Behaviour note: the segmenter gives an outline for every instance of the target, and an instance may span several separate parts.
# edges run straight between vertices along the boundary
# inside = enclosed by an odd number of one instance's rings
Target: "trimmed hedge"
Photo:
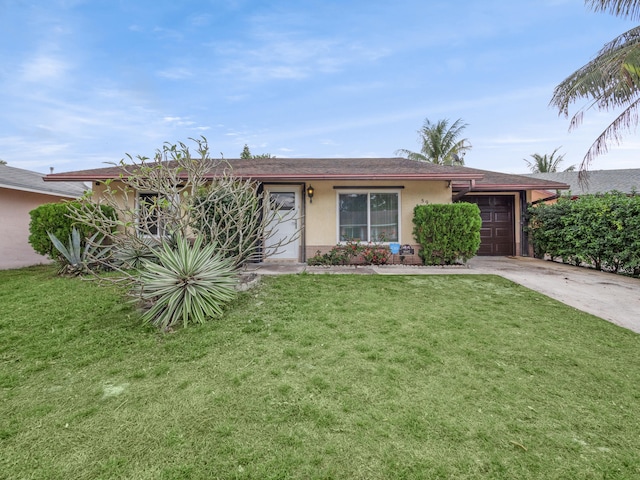
[[[618,191],[600,195],[585,195],[576,199],[562,198],[555,204],[541,204],[529,208],[529,233],[534,246],[535,257],[542,258],[546,256],[576,265],[586,264],[600,270],[625,273],[640,277],[640,196],[628,196]]]
[[[413,233],[416,240],[421,247],[419,254],[424,264],[433,265],[453,264],[463,262],[476,255],[480,245],[480,229],[482,224],[479,207],[475,204],[461,202],[452,204],[435,204],[417,205],[414,209],[414,228]]]
[[[78,229],[82,238],[87,238],[94,234],[95,230],[84,224],[80,224],[69,217],[69,206],[73,204],[80,205],[78,201],[64,202],[43,204],[29,212],[31,219],[29,228],[30,234],[28,241],[36,252],[42,255],[46,255],[53,259],[58,257],[58,252],[51,241],[47,233],[50,232],[64,244],[66,244],[74,226]],[[115,218],[115,210],[111,207],[102,205],[100,207],[107,216],[111,216]]]

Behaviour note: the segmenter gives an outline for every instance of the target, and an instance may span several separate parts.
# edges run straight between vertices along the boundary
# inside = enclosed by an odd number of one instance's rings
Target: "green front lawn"
[[[144,324],[114,288],[100,287],[90,281],[56,278],[51,266],[0,272],[0,479],[269,479],[273,478],[414,479],[623,479],[640,478],[640,336],[494,276],[440,276],[295,275],[264,278],[261,287],[240,296],[222,319],[165,335]]]

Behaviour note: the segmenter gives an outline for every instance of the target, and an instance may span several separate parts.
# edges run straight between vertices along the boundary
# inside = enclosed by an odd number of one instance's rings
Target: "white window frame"
[[[360,243],[375,243],[385,245],[392,243],[401,243],[401,234],[402,228],[401,224],[402,216],[402,198],[400,189],[378,188],[365,188],[363,189],[342,189],[336,190],[336,228],[337,244],[345,244],[350,240],[342,240],[340,237],[340,195],[358,194],[359,195],[367,195],[367,239],[360,239]],[[398,198],[398,211],[397,240],[390,240],[382,242],[371,240],[371,194],[382,194],[380,193],[391,194],[397,194]]]

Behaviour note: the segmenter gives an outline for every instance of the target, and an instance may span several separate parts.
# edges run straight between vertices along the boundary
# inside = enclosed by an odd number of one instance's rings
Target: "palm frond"
[[[607,44],[600,50],[595,58],[563,80],[554,90],[550,105],[557,108],[560,114],[568,117],[570,106],[581,99],[591,100],[588,104],[579,109],[572,120],[572,126],[578,125],[584,112],[594,107],[606,110],[624,106],[637,94],[640,84],[640,73],[636,67],[640,67],[640,27],[634,27]]]
[[[410,159],[444,165],[460,165],[465,163],[461,157],[471,146],[467,139],[458,139],[467,125],[460,119],[456,120],[453,124],[449,125],[449,119],[443,119],[433,124],[429,119],[425,119],[423,126],[418,132],[418,140],[421,145],[421,152],[415,152],[405,149],[399,149],[395,153]]]
[[[638,124],[638,109],[640,106],[640,97],[629,105],[596,139],[589,149],[580,165],[580,171],[587,170],[594,158],[609,151],[609,146],[612,142],[618,145],[622,142],[623,135],[622,131],[630,131],[634,126]]]
[[[616,16],[627,18],[634,20],[640,18],[640,3],[636,0],[585,0],[586,5],[596,12],[608,12]]]
[[[608,151],[610,142],[619,144],[624,133],[630,131],[638,122],[638,101],[640,97],[640,26],[631,29],[608,43],[600,50],[595,58],[563,80],[554,90],[550,105],[557,108],[560,114],[569,117],[570,106],[581,100],[587,100],[573,115],[570,120],[569,131],[574,130],[582,123],[586,112],[593,109],[604,111],[623,109],[616,119],[598,136],[585,155],[580,166],[580,171],[587,169],[594,158]],[[640,1],[621,1],[613,2],[588,0],[587,3],[600,10],[610,9],[621,15],[637,15],[640,11]]]

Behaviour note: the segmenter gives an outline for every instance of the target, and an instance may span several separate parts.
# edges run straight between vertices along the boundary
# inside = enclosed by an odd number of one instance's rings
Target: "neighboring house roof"
[[[8,166],[6,165],[0,165],[0,188],[4,188],[68,198],[76,198],[82,196],[87,189],[84,184],[76,182],[45,183],[43,179],[45,175],[40,173]]]
[[[574,195],[583,195],[588,194],[603,193],[611,191],[617,191],[628,194],[635,192],[640,192],[640,169],[621,169],[617,170],[594,170],[586,172],[586,181],[581,183],[578,177],[580,172],[564,172],[542,173],[528,174],[524,176],[538,179],[551,180],[565,183],[569,185],[570,193]]]
[[[324,180],[380,180],[387,179],[410,180],[451,180],[454,186],[459,185],[461,189],[467,187],[472,183],[476,186],[473,190],[495,190],[499,187],[505,191],[536,189],[567,189],[567,185],[557,182],[532,179],[525,177],[463,167],[444,166],[401,158],[270,158],[268,159],[227,159],[228,164],[232,167],[233,174],[243,178],[251,178],[262,181],[301,181]],[[54,174],[45,176],[46,181],[97,181],[118,178],[123,171],[119,166]],[[210,173],[212,177],[222,172],[227,164],[223,163],[214,171]]]

